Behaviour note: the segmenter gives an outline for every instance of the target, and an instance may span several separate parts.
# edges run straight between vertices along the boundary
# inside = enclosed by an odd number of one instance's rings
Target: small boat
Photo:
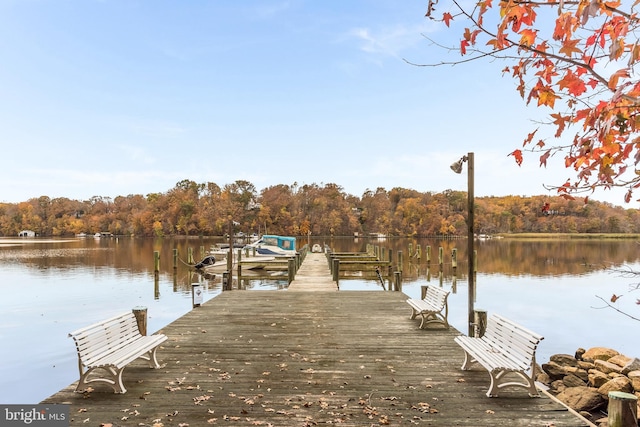
[[[255,252],[255,256],[266,256],[285,257],[294,256],[297,254],[296,249],[296,240],[294,237],[273,235],[264,235],[255,242],[245,246],[245,248]]]
[[[207,255],[200,261],[194,265],[194,268],[199,271],[212,274],[227,271],[228,267],[226,257],[217,257],[213,255]],[[234,267],[235,265],[235,256],[234,258]]]
[[[197,269],[202,269],[207,266],[212,266],[216,264],[216,260],[215,256],[211,255],[207,255],[209,256],[206,256],[199,262],[193,266]]]
[[[216,255],[210,254],[194,265],[195,269],[210,274],[228,271],[227,254],[223,254]],[[243,256],[240,263],[243,269],[249,270],[258,269],[264,269],[270,266],[276,259],[276,257],[259,256],[251,257],[245,257]],[[238,257],[234,253],[232,269],[233,268],[237,267],[237,261]]]
[[[312,252],[315,253],[322,253],[323,251],[321,245],[316,243],[312,247]]]

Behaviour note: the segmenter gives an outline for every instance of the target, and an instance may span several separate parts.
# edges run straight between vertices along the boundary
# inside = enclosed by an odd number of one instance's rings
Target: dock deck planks
[[[420,330],[416,321],[409,320],[410,310],[402,293],[377,291],[301,292],[279,291],[227,291],[161,329],[170,338],[158,352],[158,358],[165,366],[158,370],[150,370],[144,361],[136,362],[125,369],[124,381],[128,391],[125,395],[113,394],[106,386],[84,394],[74,393],[74,384],[46,399],[42,403],[70,403],[71,426],[201,426],[214,425],[237,426],[303,426],[328,425],[357,426],[401,425],[466,426],[584,426],[589,424],[549,397],[529,398],[524,390],[506,390],[500,398],[486,398],[485,393],[489,384],[489,374],[481,368],[471,371],[460,371],[464,352],[453,342],[457,330]]]
[[[288,285],[288,291],[338,291],[338,286],[332,276],[326,255],[321,253],[308,253],[302,264],[296,273],[294,280]]]

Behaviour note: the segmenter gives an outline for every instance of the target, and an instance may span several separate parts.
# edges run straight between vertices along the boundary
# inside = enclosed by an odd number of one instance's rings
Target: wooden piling
[[[474,270],[472,271],[477,272],[477,250],[474,250],[474,254],[473,258],[474,262]]]
[[[288,261],[288,283],[290,283],[295,279],[296,267],[296,262],[295,258],[289,258]]]
[[[187,262],[190,264],[194,264],[193,252],[193,248],[189,247],[188,246],[188,251]]]
[[[332,268],[333,278],[332,276],[333,281],[338,282],[339,274],[339,266],[340,262],[339,259],[335,258],[333,259],[332,260]]]
[[[146,336],[147,334],[147,307],[142,306],[138,306],[131,309],[136,319],[137,324],[139,331],[141,335]]]
[[[441,270],[443,270],[443,257],[444,259],[443,251],[443,247],[439,247],[438,257],[438,261],[440,269]]]
[[[474,312],[474,329],[475,337],[482,337],[486,331],[487,323],[487,310],[480,310],[476,309]]]
[[[399,271],[395,271],[394,274],[394,290],[397,291],[401,291],[402,289],[402,273]]]
[[[160,265],[160,260],[159,251],[154,251],[154,271],[155,273],[159,273]]]
[[[637,412],[638,402],[638,397],[633,394],[617,391],[608,392],[609,401],[608,406],[608,427],[636,427],[638,424]]]
[[[457,267],[457,249],[453,247],[451,255],[452,259],[452,267],[454,270],[455,271]]]
[[[175,270],[177,269],[178,259],[178,250],[179,249],[175,248],[173,250],[173,269]]]
[[[232,277],[229,273],[228,270],[227,272],[223,272],[222,277],[222,289],[223,291],[227,291],[232,290]]]
[[[157,270],[154,274],[154,299],[158,300],[160,296],[159,285],[159,273]]]
[[[426,259],[427,265],[429,265],[431,261],[431,247],[432,246],[428,245],[425,247],[426,255]]]
[[[397,263],[398,271],[401,272],[403,271],[403,253],[402,251],[398,251],[397,258]],[[391,262],[391,259],[390,260]]]

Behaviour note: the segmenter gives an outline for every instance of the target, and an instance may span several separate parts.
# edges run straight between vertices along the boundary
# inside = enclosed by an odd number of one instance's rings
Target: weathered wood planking
[[[159,370],[150,370],[142,363],[136,363],[125,370],[126,395],[115,395],[107,388],[84,394],[73,393],[74,384],[47,399],[45,403],[71,403],[72,426],[98,426],[109,423],[115,426],[189,425],[266,426],[305,426],[337,424],[347,426],[393,425],[540,426],[582,426],[587,424],[548,397],[530,399],[524,391],[514,391],[494,400],[485,396],[489,378],[486,370],[460,371],[464,352],[453,342],[456,330],[420,330],[417,323],[409,319],[410,310],[403,294],[392,292],[341,291],[337,292],[231,291],[222,294],[162,329],[169,339],[158,352],[158,359],[167,366]]]
[[[296,273],[294,280],[288,285],[288,291],[338,291],[338,284],[333,280],[326,255],[322,253],[308,253],[304,261]]]

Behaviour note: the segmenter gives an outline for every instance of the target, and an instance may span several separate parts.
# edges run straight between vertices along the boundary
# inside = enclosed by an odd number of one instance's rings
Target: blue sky
[[[421,191],[466,190],[466,175],[454,175],[448,166],[467,152],[475,152],[475,196],[556,194],[545,190],[542,184],[561,184],[573,174],[564,169],[562,158],[551,159],[547,169],[538,168],[537,156],[528,157],[521,168],[507,154],[517,148],[542,112],[524,105],[511,79],[500,74],[505,63],[477,62],[457,66],[415,67],[405,61],[427,64],[458,57],[432,45],[425,36],[456,45],[460,35],[424,18],[427,1],[363,0],[337,1],[268,1],[0,0],[0,143],[2,147],[0,201],[17,202],[42,195],[80,199],[167,191],[184,179],[222,185],[245,179],[260,189],[279,184],[338,184],[348,193],[359,196],[368,189],[402,187]],[[623,205],[622,191],[598,191],[591,198]]]

